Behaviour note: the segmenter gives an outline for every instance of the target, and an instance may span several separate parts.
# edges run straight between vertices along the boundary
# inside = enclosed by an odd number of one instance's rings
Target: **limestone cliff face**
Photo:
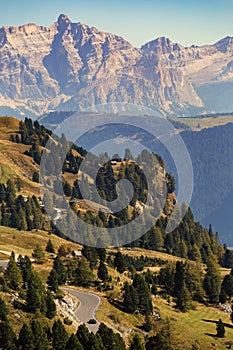
[[[166,114],[191,115],[198,112],[233,109],[233,102],[229,101],[229,84],[233,84],[233,38],[228,37],[213,45],[208,45],[200,47],[194,46],[186,48],[181,45],[172,43],[169,39],[162,37],[145,44],[141,49],[136,48],[119,36],[102,32],[97,29],[81,23],[72,23],[66,15],[60,15],[56,23],[49,27],[45,27],[29,24],[18,27],[0,27],[0,112],[19,114],[39,115],[50,110],[81,110],[95,105],[116,102],[124,103],[129,102],[146,106]]]

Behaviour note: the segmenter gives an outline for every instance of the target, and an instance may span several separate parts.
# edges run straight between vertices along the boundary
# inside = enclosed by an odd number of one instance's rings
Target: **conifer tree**
[[[100,261],[100,263],[98,269],[98,278],[104,282],[108,281],[109,277],[108,275],[108,271],[106,265],[105,266],[104,262]]]
[[[124,342],[122,338],[119,334],[114,333],[112,329],[108,328],[104,323],[101,323],[98,330],[97,335],[99,335],[104,345],[105,350],[125,350],[125,346]]]
[[[133,285],[137,292],[139,300],[139,311],[143,314],[149,314],[152,310],[152,304],[150,292],[149,288],[145,280],[141,275],[137,274],[134,277],[133,281]]]
[[[43,262],[45,255],[43,250],[41,246],[37,244],[32,254],[32,256],[35,260],[38,264],[39,263]]]
[[[58,285],[60,285],[65,284],[67,276],[65,267],[62,261],[59,256],[57,256],[54,261],[53,268],[56,272],[58,277]]]
[[[207,260],[206,265],[207,263],[207,269],[206,274],[204,280],[204,289],[208,297],[210,302],[216,304],[219,302],[219,298],[221,287],[221,276],[219,268],[216,259],[212,254]]]
[[[80,342],[75,334],[72,334],[69,339],[66,345],[66,350],[84,350],[84,349]]]
[[[96,267],[98,258],[98,255],[96,249],[93,247],[88,246],[84,245],[82,250],[82,254],[88,261],[92,270]]]
[[[139,299],[137,291],[134,287],[133,285],[129,285],[129,284],[127,281],[124,286],[124,295],[123,304],[126,311],[133,314],[134,313],[139,309]]]
[[[12,328],[9,324],[8,322],[0,322],[0,345],[3,350],[16,350],[16,341],[17,339],[15,334]]]
[[[94,276],[92,271],[86,258],[82,257],[78,262],[76,270],[74,272],[74,281],[75,285],[86,287],[90,287],[94,280]]]
[[[12,253],[10,258],[6,269],[4,274],[7,284],[11,289],[16,290],[20,290],[23,281],[22,277],[21,272],[15,261],[15,258],[14,253]]]
[[[53,342],[52,340],[53,346],[53,350],[62,350],[66,349],[66,345],[68,341],[68,335],[65,329],[65,328],[60,320],[58,320],[54,322],[52,329],[52,336]]]
[[[151,320],[149,315],[146,315],[145,322],[144,326],[143,327],[146,332],[150,332],[152,329],[152,325]]]
[[[129,350],[145,350],[145,347],[143,342],[140,336],[136,333],[133,338],[130,346]]]
[[[47,282],[49,287],[52,291],[56,293],[57,292],[59,287],[58,282],[58,275],[56,271],[54,270],[56,269],[52,269],[48,277],[48,278]]]
[[[51,240],[49,239],[47,243],[46,249],[46,253],[47,252],[54,254],[55,252],[55,250]]]
[[[56,315],[56,305],[54,301],[54,299],[50,291],[47,291],[46,300],[46,317],[50,319],[53,319]]]
[[[0,320],[5,322],[7,321],[8,309],[3,299],[0,296]]]
[[[229,274],[225,276],[221,286],[221,290],[225,292],[228,297],[231,298],[233,295],[233,276],[230,274]]]
[[[34,344],[34,337],[31,328],[28,324],[25,323],[22,327],[20,331],[17,343],[17,346],[18,350],[36,350]]]
[[[89,342],[89,338],[90,334],[88,329],[85,324],[81,324],[78,328],[78,330],[76,334],[76,335],[78,339],[82,345],[84,349],[87,349]]]
[[[220,338],[223,338],[225,334],[225,328],[223,323],[221,319],[219,319],[219,322],[218,320],[216,328],[217,334],[216,336]]]
[[[155,336],[150,337],[146,343],[146,350],[168,350],[170,348],[169,343],[165,336],[163,334],[159,333]]]
[[[117,252],[115,256],[114,263],[114,267],[116,267],[119,273],[123,273],[126,269],[127,268],[125,259],[122,253],[121,252]]]
[[[49,343],[47,335],[44,328],[42,327],[41,323],[37,320],[33,320],[31,324],[31,326],[33,337],[35,350],[48,350],[49,348]]]

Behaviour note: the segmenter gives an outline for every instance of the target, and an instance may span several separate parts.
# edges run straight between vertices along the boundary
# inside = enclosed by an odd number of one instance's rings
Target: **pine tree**
[[[104,282],[108,281],[109,277],[108,275],[108,271],[106,265],[105,266],[104,262],[100,261],[100,263],[98,269],[98,278]]]
[[[101,337],[97,334],[98,335],[94,335],[93,333],[90,333],[89,338],[88,347],[84,349],[91,350],[105,350],[105,348],[102,341]]]
[[[7,181],[6,194],[6,203],[8,207],[12,207],[13,204],[15,199],[16,193],[14,182],[10,179]]]
[[[52,328],[53,350],[62,350],[66,349],[66,345],[68,341],[68,335],[61,321],[60,320],[56,320],[58,321],[55,321]]]
[[[58,285],[62,285],[66,283],[66,280],[67,276],[65,267],[62,261],[59,256],[57,256],[54,261],[53,268],[56,272],[58,277]]]
[[[54,301],[54,299],[50,291],[47,291],[46,300],[46,317],[50,319],[53,319],[56,315],[56,305]]]
[[[233,276],[230,274],[225,276],[221,286],[221,290],[225,292],[228,297],[231,298],[233,295]]]
[[[96,249],[93,247],[88,246],[84,245],[82,250],[82,254],[88,261],[92,270],[96,267],[98,258],[98,255]]]
[[[15,334],[12,328],[9,324],[8,322],[0,322],[0,345],[3,350],[16,350],[16,341],[17,339]]]
[[[78,339],[82,345],[85,350],[88,348],[89,340],[90,333],[89,332],[88,327],[87,329],[86,325],[83,324],[78,327],[78,330],[76,334]]]
[[[139,300],[139,311],[143,314],[149,314],[152,310],[152,304],[150,292],[149,288],[147,284],[142,276],[138,274],[137,273],[134,277],[133,281],[133,285],[137,292]]]
[[[218,264],[217,263],[216,259],[212,254],[207,260],[206,265],[207,263],[207,269],[206,274],[204,280],[204,289],[208,297],[210,302],[216,304],[219,302],[219,298],[221,287],[221,276]]]
[[[116,267],[119,273],[123,273],[126,269],[127,268],[125,259],[122,253],[121,252],[117,252],[115,256],[114,263],[114,267]]]
[[[187,311],[190,307],[191,301],[191,297],[189,291],[186,286],[185,283],[181,288],[181,289],[178,293],[176,299],[176,307],[183,312]]]
[[[129,285],[129,284],[127,281],[124,286],[124,289],[123,304],[126,311],[133,314],[134,313],[139,310],[139,299],[137,291],[134,287],[133,285]]]
[[[19,335],[17,343],[17,349],[20,350],[36,350],[34,344],[34,337],[31,328],[28,324],[24,324],[21,329]]]
[[[15,257],[13,252],[10,258],[6,269],[4,274],[7,284],[11,289],[16,290],[20,290],[23,281],[22,277],[21,272],[15,261]]]
[[[35,286],[31,283],[30,283],[27,290],[27,295],[26,299],[27,303],[27,310],[30,312],[34,313],[38,310],[40,310],[41,306],[41,298],[39,293]]]
[[[48,278],[47,282],[49,287],[52,291],[56,293],[57,292],[59,287],[58,282],[58,276],[57,272],[53,269],[52,269],[48,277]]]
[[[72,334],[69,339],[66,345],[66,350],[84,350],[83,346],[81,344],[76,335]]]
[[[145,347],[143,342],[140,336],[136,333],[133,338],[130,346],[129,350],[145,350]]]
[[[0,320],[5,322],[7,321],[8,309],[3,299],[0,296]]]
[[[105,324],[101,323],[98,330],[97,335],[99,335],[104,345],[105,350],[125,350],[125,346],[124,342],[122,338],[119,334],[114,333],[112,329],[107,327]]]
[[[223,323],[221,319],[219,319],[219,322],[218,320],[216,328],[217,334],[216,336],[220,338],[223,338],[225,334],[225,328]]]
[[[34,346],[36,350],[48,350],[49,348],[49,343],[47,335],[44,329],[39,321],[35,320],[33,320],[31,324],[31,328],[33,336]]]
[[[54,246],[53,245],[50,239],[49,239],[47,243],[46,249],[46,253],[47,252],[54,254],[55,252]]]
[[[166,350],[170,349],[169,343],[165,336],[163,334],[159,333],[157,335],[149,338],[146,344],[146,350]]]
[[[152,325],[151,320],[149,315],[146,315],[145,322],[143,327],[146,332],[150,332],[152,329]]]
[[[93,272],[92,271],[86,258],[82,257],[78,262],[76,270],[74,272],[74,281],[75,285],[86,287],[90,287],[94,280]]]
[[[32,257],[35,259],[36,263],[40,263],[43,262],[45,255],[43,250],[41,246],[40,245],[36,245],[36,246],[32,254]]]

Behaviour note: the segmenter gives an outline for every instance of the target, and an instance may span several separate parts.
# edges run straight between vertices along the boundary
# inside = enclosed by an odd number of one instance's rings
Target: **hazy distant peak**
[[[157,53],[163,54],[170,53],[174,51],[180,51],[183,47],[183,46],[177,43],[173,43],[169,38],[165,37],[159,37],[149,42],[142,46],[142,50],[145,52],[153,51]]]
[[[227,51],[233,50],[233,37],[228,36],[218,41],[214,46],[220,51],[224,53],[229,52]]]

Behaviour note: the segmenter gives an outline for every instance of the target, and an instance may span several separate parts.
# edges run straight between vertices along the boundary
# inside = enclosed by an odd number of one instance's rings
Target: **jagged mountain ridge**
[[[7,114],[10,110],[16,115],[30,114],[35,116],[54,110],[80,110],[100,104],[119,102],[115,110],[123,108],[123,103],[132,103],[147,106],[168,115],[191,115],[208,111],[233,111],[233,105],[230,92],[233,82],[233,38],[227,37],[212,45],[184,47],[163,37],[152,41],[139,48],[134,47],[124,39],[116,35],[102,32],[97,29],[81,23],[72,23],[66,15],[60,15],[57,21],[49,27],[38,26],[34,24],[28,24],[18,27],[0,27],[0,112]]]

